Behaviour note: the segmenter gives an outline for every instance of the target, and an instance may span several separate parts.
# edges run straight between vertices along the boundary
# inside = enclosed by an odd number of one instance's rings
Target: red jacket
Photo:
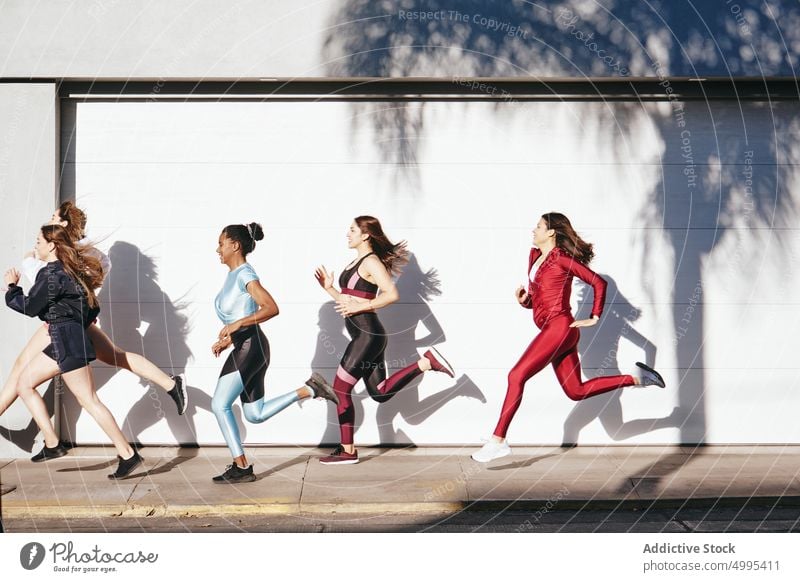
[[[572,278],[576,276],[591,286],[594,291],[594,300],[591,315],[601,317],[604,307],[607,282],[582,263],[556,246],[550,252],[536,271],[533,281],[529,281],[527,298],[522,306],[533,310],[533,318],[536,325],[541,329],[548,320],[556,316],[563,315],[572,316],[570,302]],[[541,255],[541,251],[535,247],[530,250],[528,265],[528,273]]]

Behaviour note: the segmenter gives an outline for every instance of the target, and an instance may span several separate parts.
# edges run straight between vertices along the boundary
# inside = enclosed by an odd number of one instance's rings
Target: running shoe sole
[[[186,386],[186,382],[185,373],[182,373],[175,377],[181,379],[177,386],[181,391],[183,398],[182,402],[183,402],[182,408],[179,413],[179,415],[183,415],[187,409],[188,401],[188,392]]]
[[[492,461],[498,459],[508,456],[512,453],[510,449],[506,449],[502,454],[497,455],[487,460],[481,460],[476,458],[474,454],[470,456],[474,461],[483,463],[487,463]]]
[[[49,449],[45,452],[46,447],[41,451],[32,457],[31,456],[31,461],[35,463],[39,463],[58,458],[60,458],[68,454],[67,450],[61,443],[56,447]]]
[[[652,368],[641,362],[636,362],[635,365],[651,374],[656,378],[659,383],[655,384],[661,388],[665,388],[665,383],[662,376],[658,372]]]
[[[342,460],[325,460],[325,458],[321,458],[320,463],[324,465],[347,465],[360,463],[358,458]]]
[[[309,387],[311,388],[315,395],[315,397],[320,397],[333,402],[338,406],[339,402],[338,396],[329,386],[324,378],[319,374],[315,372],[311,376],[305,383]]]
[[[256,481],[256,475],[247,475],[249,476],[233,479],[232,480],[224,479],[220,480],[212,479],[213,484],[222,484],[220,485],[230,484],[247,483]]]

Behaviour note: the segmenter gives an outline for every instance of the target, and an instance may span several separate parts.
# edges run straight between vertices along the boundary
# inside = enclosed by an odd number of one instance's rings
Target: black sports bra
[[[371,252],[366,255],[356,262],[353,266],[342,271],[339,278],[339,282],[341,289],[341,293],[367,299],[373,299],[377,296],[378,290],[378,286],[368,281],[359,275],[358,269],[363,260],[374,253]]]

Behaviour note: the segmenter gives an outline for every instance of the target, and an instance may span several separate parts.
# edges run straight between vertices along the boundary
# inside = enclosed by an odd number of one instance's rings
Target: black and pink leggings
[[[386,402],[411,381],[423,373],[416,362],[396,372],[388,378],[384,358],[384,353],[387,343],[386,332],[374,311],[348,317],[345,321],[346,328],[352,339],[345,350],[334,380],[333,387],[339,398],[337,410],[340,426],[341,444],[353,444],[355,414],[352,399],[352,389],[359,379],[363,379],[370,397],[379,403]]]
[[[547,321],[508,375],[508,388],[498,424],[494,432],[495,437],[505,438],[509,426],[521,402],[524,385],[529,379],[548,365],[552,364],[558,380],[567,396],[573,400],[581,400],[620,388],[636,384],[634,378],[629,375],[603,376],[583,382],[577,347],[580,336],[579,329],[568,327],[574,320],[569,315],[561,315]]]

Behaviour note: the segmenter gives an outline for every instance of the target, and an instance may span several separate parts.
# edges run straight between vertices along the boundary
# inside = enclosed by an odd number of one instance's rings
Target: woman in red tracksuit
[[[579,327],[595,326],[603,312],[607,282],[586,266],[594,256],[593,246],[580,238],[574,230],[567,217],[558,213],[549,213],[542,216],[534,231],[534,245],[529,256],[529,283],[527,293],[522,286],[516,290],[517,301],[525,308],[532,309],[534,322],[541,331],[532,341],[508,376],[508,388],[498,424],[490,441],[471,456],[475,461],[486,462],[511,454],[511,450],[505,439],[509,425],[520,404],[525,383],[548,364],[552,364],[558,380],[567,396],[573,400],[581,400],[623,387],[637,385],[656,385],[664,388],[663,378],[656,371],[638,361],[639,375],[601,376],[584,382],[581,377],[581,370],[577,348],[580,336]],[[573,277],[578,277],[594,289],[594,301],[590,319],[575,321],[571,313],[570,298]]]

